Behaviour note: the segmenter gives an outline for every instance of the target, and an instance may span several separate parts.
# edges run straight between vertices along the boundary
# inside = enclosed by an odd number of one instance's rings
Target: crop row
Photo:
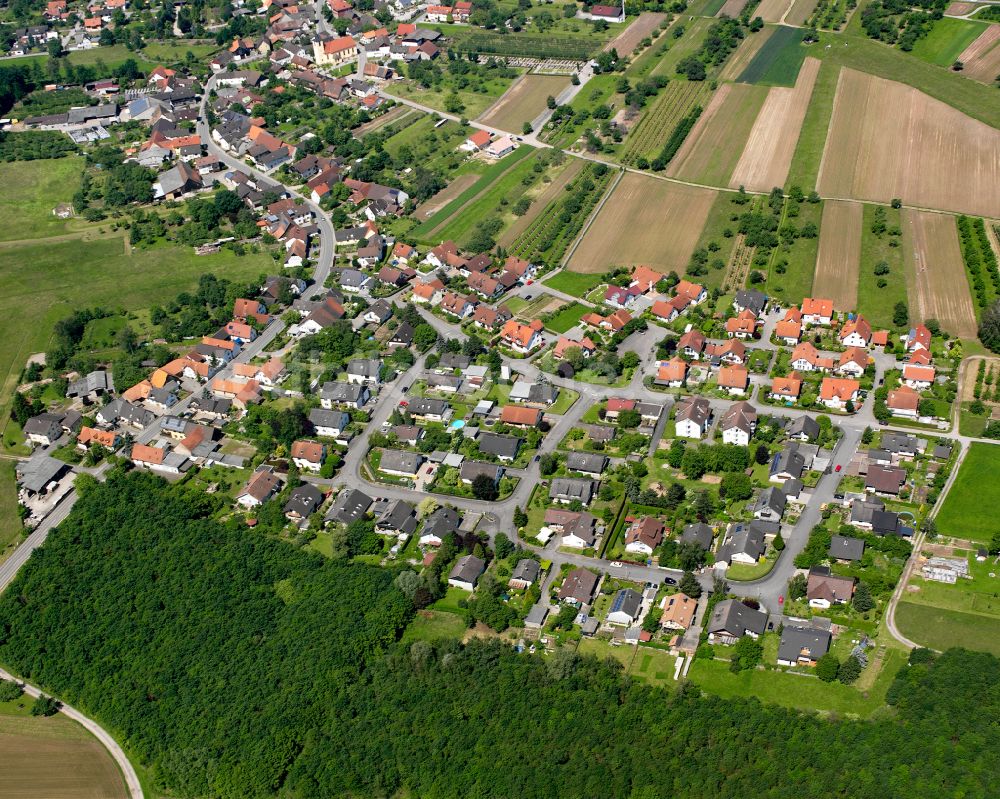
[[[654,154],[669,131],[673,129],[707,93],[708,89],[704,84],[685,81],[672,81],[670,85],[661,93],[627,138],[623,151],[623,162],[632,163],[640,157]]]
[[[554,36],[537,37],[524,35],[502,34],[479,31],[471,31],[454,34],[450,45],[451,49],[462,52],[506,56],[518,56],[544,59],[548,58],[584,61],[599,47],[599,43],[582,37]]]
[[[984,310],[1000,292],[1000,273],[997,266],[997,261],[988,240],[983,220],[970,218],[964,215],[957,218],[957,226],[960,237],[963,258],[979,307]]]

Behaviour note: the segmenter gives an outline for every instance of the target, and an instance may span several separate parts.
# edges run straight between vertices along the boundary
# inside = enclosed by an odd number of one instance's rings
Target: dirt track
[[[961,253],[955,220],[949,215],[903,209],[902,216],[904,256],[911,322],[936,318],[944,329],[962,338],[975,338],[977,330],[976,319]]]
[[[776,87],[770,89],[768,96],[755,122],[746,145],[734,171],[729,185],[734,188],[743,185],[749,190],[766,191],[785,183],[819,69],[820,61],[814,58],[805,58],[794,88]]]
[[[1000,216],[1000,132],[906,85],[845,68],[840,73],[835,101],[818,180],[818,191],[825,196],[887,202],[896,197],[908,205],[994,217]]]
[[[717,194],[713,191],[680,185],[633,173],[626,173],[588,230],[572,257],[569,267],[574,272],[601,273],[613,265],[644,264],[665,273],[671,270],[682,272],[687,265]]]
[[[817,297],[831,299],[837,311],[851,311],[857,307],[857,288],[860,267],[863,207],[860,203],[833,201],[828,200],[824,205],[821,223],[818,256],[812,293]]]

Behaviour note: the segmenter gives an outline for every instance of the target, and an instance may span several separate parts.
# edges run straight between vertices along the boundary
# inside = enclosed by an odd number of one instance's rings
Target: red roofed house
[[[312,472],[319,472],[322,466],[325,455],[325,447],[322,443],[302,440],[298,440],[292,443],[291,452],[291,456],[294,463],[298,468]]]
[[[611,23],[623,23],[625,19],[624,4],[615,6],[601,5],[595,5],[591,6],[589,13],[584,11],[583,16],[595,21],[603,21]]]
[[[616,332],[620,331],[626,324],[632,320],[631,314],[626,310],[620,309],[602,320],[599,324],[600,328]]]
[[[335,18],[346,18],[350,17],[354,7],[346,0],[327,0],[327,4]]]
[[[925,325],[921,324],[910,329],[905,341],[905,347],[908,352],[914,352],[918,350],[924,350],[929,351],[931,342],[931,333]]]
[[[864,373],[870,361],[869,353],[864,348],[856,347],[850,347],[840,355],[836,371],[840,374],[850,375],[856,377],[861,377]]]
[[[693,328],[681,336],[677,345],[677,351],[682,355],[690,358],[694,360],[699,360],[705,348],[706,338],[704,334],[699,330]]]
[[[676,307],[671,301],[658,300],[653,303],[650,309],[651,314],[667,322],[672,321],[680,314]]]
[[[482,150],[489,145],[492,138],[491,134],[487,131],[483,130],[476,130],[464,141],[460,148],[470,152],[477,152]]]
[[[681,279],[675,287],[675,295],[688,298],[692,304],[699,304],[708,298],[708,293],[704,286]]]
[[[536,427],[542,418],[542,411],[538,409],[521,406],[511,405],[503,406],[500,417],[501,423],[521,427]]]
[[[429,22],[436,22],[443,23],[448,22],[453,10],[451,6],[437,5],[429,5],[426,9],[426,20]]]
[[[870,325],[861,315],[846,323],[840,332],[840,340],[843,345],[847,347],[855,346],[858,347],[866,347],[870,346],[872,339],[872,329]]]
[[[638,288],[643,293],[647,293],[653,290],[657,283],[664,278],[664,275],[645,266],[640,265],[635,268],[633,272],[631,285]]]
[[[830,371],[833,367],[833,359],[820,356],[818,350],[809,342],[802,342],[793,349],[790,358],[791,367],[798,371]]]
[[[907,386],[901,386],[898,388],[889,392],[886,403],[891,413],[895,416],[914,418],[918,417],[918,411],[920,399],[918,392]]]
[[[688,368],[687,362],[676,356],[668,361],[661,361],[658,366],[657,374],[654,382],[659,385],[665,385],[669,387],[678,388],[684,385]]]
[[[540,320],[534,320],[528,325],[521,324],[517,320],[509,319],[501,330],[501,343],[519,353],[524,354],[529,353],[543,343],[541,332],[543,325]]]
[[[728,390],[731,395],[741,394],[745,392],[749,384],[749,373],[746,367],[741,365],[721,366],[718,375],[718,384],[720,388]]]
[[[802,322],[806,324],[829,326],[832,322],[834,309],[832,300],[813,298],[804,298],[801,305]]]
[[[802,324],[802,315],[798,308],[793,305],[786,313],[784,318],[776,324],[774,331],[775,337],[781,340],[788,345],[793,346],[797,344],[801,338]]]
[[[726,320],[725,327],[728,336],[743,339],[751,339],[756,331],[757,319],[754,313],[749,310],[743,310],[736,316]]]
[[[635,409],[636,400],[618,397],[612,397],[608,399],[606,409],[606,415],[608,419],[616,420],[622,411],[630,411]]]
[[[338,66],[356,60],[358,56],[358,48],[353,38],[349,36],[343,36],[337,38],[313,41],[313,61],[320,66]]]
[[[576,347],[580,349],[584,358],[588,358],[592,356],[596,349],[596,345],[590,338],[586,337],[579,341],[562,336],[561,335],[553,351],[553,356],[561,359],[569,348]]]
[[[852,379],[824,378],[821,385],[819,401],[829,408],[841,410],[845,409],[848,402],[854,403],[857,401],[860,388],[859,382]]]
[[[934,366],[922,365],[916,365],[908,363],[903,366],[902,373],[902,378],[904,383],[911,388],[918,390],[923,390],[928,388],[933,384],[936,372]]]
[[[801,392],[802,381],[797,373],[793,371],[788,377],[778,377],[774,378],[769,394],[770,398],[778,400],[797,400]]]

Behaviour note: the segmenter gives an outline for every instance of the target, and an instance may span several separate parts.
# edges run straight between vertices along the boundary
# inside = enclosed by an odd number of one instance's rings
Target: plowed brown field
[[[987,83],[992,83],[1000,72],[1000,25],[992,25],[978,37],[959,55],[958,60],[962,62],[964,66],[962,74]]]
[[[817,297],[831,299],[837,311],[851,311],[857,308],[857,291],[861,252],[863,206],[859,203],[835,201],[825,201],[821,223],[818,255],[812,293]]]
[[[819,174],[818,191],[825,196],[887,202],[896,197],[908,205],[995,217],[1000,216],[1000,132],[909,86],[844,68],[839,78],[834,107]]]

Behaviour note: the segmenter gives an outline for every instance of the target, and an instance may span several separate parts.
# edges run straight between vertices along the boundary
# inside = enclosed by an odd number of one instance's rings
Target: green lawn
[[[961,465],[957,478],[946,496],[944,503],[935,519],[940,533],[978,542],[989,542],[998,529],[995,510],[1000,504],[1000,482],[996,479],[1000,471],[1000,446],[977,442],[972,444]]]
[[[185,60],[188,52],[192,53],[197,60],[202,61],[222,48],[215,44],[198,44],[187,42],[183,40],[167,40],[169,41],[149,42],[143,47],[142,54],[149,60],[155,62],[163,61],[169,63]]]
[[[417,613],[404,632],[401,640],[403,644],[408,644],[418,640],[431,641],[442,638],[461,638],[467,628],[463,619],[454,613],[441,611],[425,610]]]
[[[958,57],[987,27],[987,23],[949,18],[943,18],[936,21],[928,35],[917,40],[911,52],[915,56],[927,62],[941,66],[950,67]]]
[[[107,67],[115,67],[129,59],[135,59],[141,69],[152,69],[155,65],[148,62],[139,54],[130,51],[123,45],[117,45],[110,46],[104,46],[70,52],[65,55],[69,62],[76,66],[95,66],[98,61],[103,61]],[[6,64],[19,65],[29,65],[33,62],[38,62],[44,67],[49,59],[48,54],[35,54],[33,55],[10,59]]]
[[[807,193],[815,189],[833,106],[840,66],[825,60],[821,65],[800,133],[789,172],[789,185],[797,184]]]
[[[447,590],[445,596],[433,603],[430,607],[431,610],[460,616],[464,616],[464,611],[458,604],[459,600],[467,599],[471,596],[470,592],[464,590],[456,587],[450,586]]]
[[[943,650],[953,647],[962,647],[989,652],[1000,657],[1000,618],[962,612],[933,607],[908,601],[900,601],[895,612],[895,621],[901,632],[916,642],[938,650]]]
[[[901,242],[900,237],[890,237],[888,232],[879,237],[872,233],[876,205],[864,205],[863,217],[860,272],[858,283],[858,310],[875,325],[881,327],[891,327],[894,308],[897,302],[907,302],[907,297],[902,246],[890,247],[890,241]],[[901,227],[901,215],[898,209],[885,207],[887,227],[891,230]],[[875,265],[883,261],[889,264],[890,273],[883,276],[887,284],[880,288],[877,284],[878,277],[874,273]]]
[[[464,107],[455,114],[471,119],[479,116],[499,99],[510,86],[514,79],[500,78],[491,78],[482,82],[486,91],[454,90]],[[444,112],[446,100],[453,92],[452,84],[445,81],[440,89],[425,89],[417,84],[406,80],[392,83],[391,93],[437,110]]]
[[[787,245],[781,244],[776,248],[772,261],[766,286],[769,293],[779,297],[787,304],[800,302],[803,297],[810,296],[818,252],[819,237],[811,238],[800,237]],[[785,216],[782,224],[791,224],[800,229],[808,223],[813,223],[819,230],[822,216],[822,203],[801,202],[799,206],[799,217],[792,218]],[[785,271],[779,275],[778,270],[779,263]]]
[[[565,414],[579,398],[579,393],[569,389],[564,388],[560,388],[559,396],[555,403],[550,407],[548,412],[556,415]]]
[[[676,661],[676,657],[665,650],[656,649],[646,646],[641,646],[637,648],[630,673],[632,677],[643,680],[654,685],[675,685],[673,678]]]
[[[804,33],[802,29],[783,26],[779,26],[738,77],[738,82],[778,86],[793,86],[808,50],[802,43]]]
[[[0,186],[4,187],[0,195],[0,215],[7,223],[0,230],[0,242],[63,235],[88,224],[78,220],[65,220],[57,218],[52,212],[57,204],[71,202],[74,193],[78,190],[84,163],[80,156],[58,159],[0,163]]]
[[[776,562],[775,557],[767,557],[762,559],[757,563],[752,565],[737,563],[732,564],[726,571],[726,579],[736,581],[750,581],[758,579],[768,574],[773,568]]]
[[[853,686],[848,686],[837,682],[825,683],[812,676],[785,672],[780,670],[754,670],[732,674],[728,662],[711,660],[696,659],[689,670],[689,679],[703,689],[723,697],[752,696],[762,701],[804,710],[838,712],[864,717],[869,716],[884,704],[885,694],[904,658],[902,651],[892,649],[887,652],[882,668],[871,690],[866,693]]]
[[[582,297],[601,282],[601,276],[597,274],[583,274],[570,271],[565,269],[545,280],[544,284],[558,291],[578,297]]]
[[[566,332],[577,325],[582,317],[589,311],[589,308],[580,303],[573,303],[566,305],[561,309],[546,323],[546,327],[556,333],[561,334]]]

